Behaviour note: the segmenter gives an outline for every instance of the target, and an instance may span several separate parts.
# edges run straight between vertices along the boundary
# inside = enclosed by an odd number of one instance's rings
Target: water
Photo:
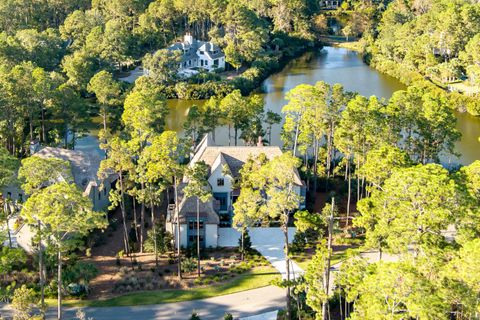
[[[394,92],[406,88],[400,82],[393,78],[382,74],[366,65],[356,53],[343,48],[327,47],[320,51],[307,53],[301,57],[292,61],[280,72],[268,78],[263,84],[261,91],[266,103],[266,109],[279,113],[286,102],[284,98],[286,93],[301,83],[314,84],[319,81],[324,81],[331,84],[340,83],[349,91],[355,91],[367,97],[373,95],[389,99]],[[458,163],[466,165],[480,158],[480,144],[478,140],[480,133],[480,118],[464,113],[456,113],[458,121],[457,126],[463,136],[461,141],[456,144],[456,151],[463,155],[459,158],[452,156],[444,157],[442,161],[449,164]],[[168,104],[170,108],[170,114],[167,120],[167,128],[171,130],[182,131],[182,127],[190,106],[194,104],[203,105],[203,101],[170,100]],[[217,144],[228,144],[228,131],[226,127],[216,129]],[[281,146],[280,135],[281,125],[275,125],[272,131],[272,144]]]

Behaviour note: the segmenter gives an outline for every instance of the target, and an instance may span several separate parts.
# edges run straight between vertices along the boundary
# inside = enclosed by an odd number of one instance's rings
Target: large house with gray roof
[[[279,146],[216,146],[210,135],[206,135],[197,148],[190,162],[190,166],[200,161],[204,161],[210,169],[208,180],[213,196],[212,200],[205,203],[200,203],[200,239],[202,247],[218,247],[219,228],[227,228],[232,227],[233,205],[240,193],[240,189],[235,187],[235,180],[239,178],[239,171],[248,159],[263,154],[270,160],[283,154]],[[183,196],[182,189],[187,185],[188,181],[183,181],[179,188],[179,219],[181,235],[180,244],[184,247],[191,245],[196,241],[197,230],[196,226],[197,212],[197,203],[195,198],[187,198]],[[176,225],[175,204],[171,204],[167,214],[167,230],[175,235]],[[305,185],[295,169],[295,191],[300,195],[305,196]],[[299,209],[304,208],[304,203],[299,203]]]
[[[186,73],[187,70],[203,69],[209,71],[213,71],[217,69],[225,69],[225,55],[219,47],[211,42],[207,42],[194,39],[192,35],[186,34],[184,37],[184,41],[173,44],[167,49],[172,50],[178,50],[182,52],[182,60],[179,66],[179,73]]]
[[[98,179],[97,174],[102,158],[101,154],[92,150],[86,151],[74,150],[52,147],[43,147],[32,155],[44,158],[56,158],[68,161],[70,164],[71,172],[75,183],[79,189],[83,191],[84,196],[88,196],[92,202],[94,210],[99,211],[106,211],[110,205],[109,196],[109,191],[113,188],[117,177],[113,174],[106,179],[102,181]],[[32,241],[34,233],[29,226],[23,223],[19,217],[14,217],[10,223],[13,245],[22,247],[28,252],[32,252]],[[23,191],[17,185],[10,185],[3,190],[3,196],[22,203],[26,198]],[[59,177],[60,181],[63,178]]]

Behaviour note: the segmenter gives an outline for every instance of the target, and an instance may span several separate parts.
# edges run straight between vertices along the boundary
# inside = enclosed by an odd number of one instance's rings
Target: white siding
[[[218,225],[214,224],[206,224],[205,235],[205,244],[206,248],[212,247],[214,248],[218,246]]]

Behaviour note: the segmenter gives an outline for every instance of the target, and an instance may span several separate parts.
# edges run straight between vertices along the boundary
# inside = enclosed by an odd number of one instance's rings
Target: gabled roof
[[[184,42],[178,42],[168,47],[169,50],[181,50],[183,54],[182,58],[182,62],[185,61],[200,58],[197,54],[197,50],[203,51],[211,60],[216,59],[225,56],[220,47],[210,42],[207,42],[193,39],[192,43]],[[188,52],[184,52],[185,49]]]
[[[200,144],[196,149],[196,153],[193,157],[190,166],[199,161],[204,161],[213,171],[216,167],[215,162],[219,158],[226,164],[228,165],[233,177],[238,177],[240,170],[248,159],[251,157],[256,157],[262,154],[266,155],[267,159],[271,160],[274,158],[283,154],[282,150],[277,146],[215,146],[213,140],[207,136],[203,138]],[[303,183],[297,170],[295,170],[295,184],[302,186]]]
[[[49,147],[45,147],[33,155],[45,158],[50,158],[54,157],[60,159],[68,161],[71,165],[72,174],[75,182],[80,189],[86,190],[90,183],[98,184],[97,172],[99,168],[101,160],[100,155],[95,152],[86,152],[75,150],[70,150],[61,148]]]

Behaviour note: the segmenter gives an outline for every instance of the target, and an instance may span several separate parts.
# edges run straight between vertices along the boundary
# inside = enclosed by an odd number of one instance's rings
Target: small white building
[[[172,45],[167,49],[172,50],[180,50],[183,54],[181,63],[179,66],[179,73],[184,73],[188,74],[188,70],[203,69],[210,72],[219,69],[225,69],[225,55],[219,47],[211,42],[207,42],[194,39],[192,35],[186,34],[183,42],[179,42]]]
[[[237,199],[240,193],[239,189],[234,187],[235,180],[239,178],[240,170],[249,157],[255,157],[264,153],[268,159],[272,159],[283,154],[279,146],[216,146],[210,135],[206,135],[197,148],[190,162],[190,166],[200,161],[204,161],[210,168],[208,181],[213,195],[212,200],[205,203],[200,203],[200,241],[202,247],[218,247],[218,240],[219,228],[231,228],[233,213],[233,204]],[[179,209],[181,237],[180,242],[181,246],[187,247],[196,241],[197,231],[197,203],[195,198],[184,198],[181,190],[186,186],[187,182],[180,184],[179,201]],[[168,231],[175,235],[176,225],[175,204],[169,206],[166,225]],[[305,196],[305,185],[301,179],[297,170],[295,170],[295,191],[300,195]],[[299,203],[299,209],[304,208],[304,203]]]
[[[109,191],[113,188],[116,181],[116,175],[109,176],[106,180],[102,181],[98,179],[97,174],[102,158],[100,154],[92,150],[88,151],[73,150],[51,147],[45,147],[32,155],[44,158],[56,158],[68,161],[70,163],[72,175],[75,183],[83,193],[91,199],[95,211],[106,211],[110,205],[109,196]],[[33,252],[32,241],[35,232],[17,216],[11,220],[9,224],[12,237],[12,245],[21,247],[28,252]],[[4,189],[2,193],[4,197],[8,198],[20,203],[27,199],[24,193],[17,185],[11,185]],[[4,244],[8,245],[8,240]]]

